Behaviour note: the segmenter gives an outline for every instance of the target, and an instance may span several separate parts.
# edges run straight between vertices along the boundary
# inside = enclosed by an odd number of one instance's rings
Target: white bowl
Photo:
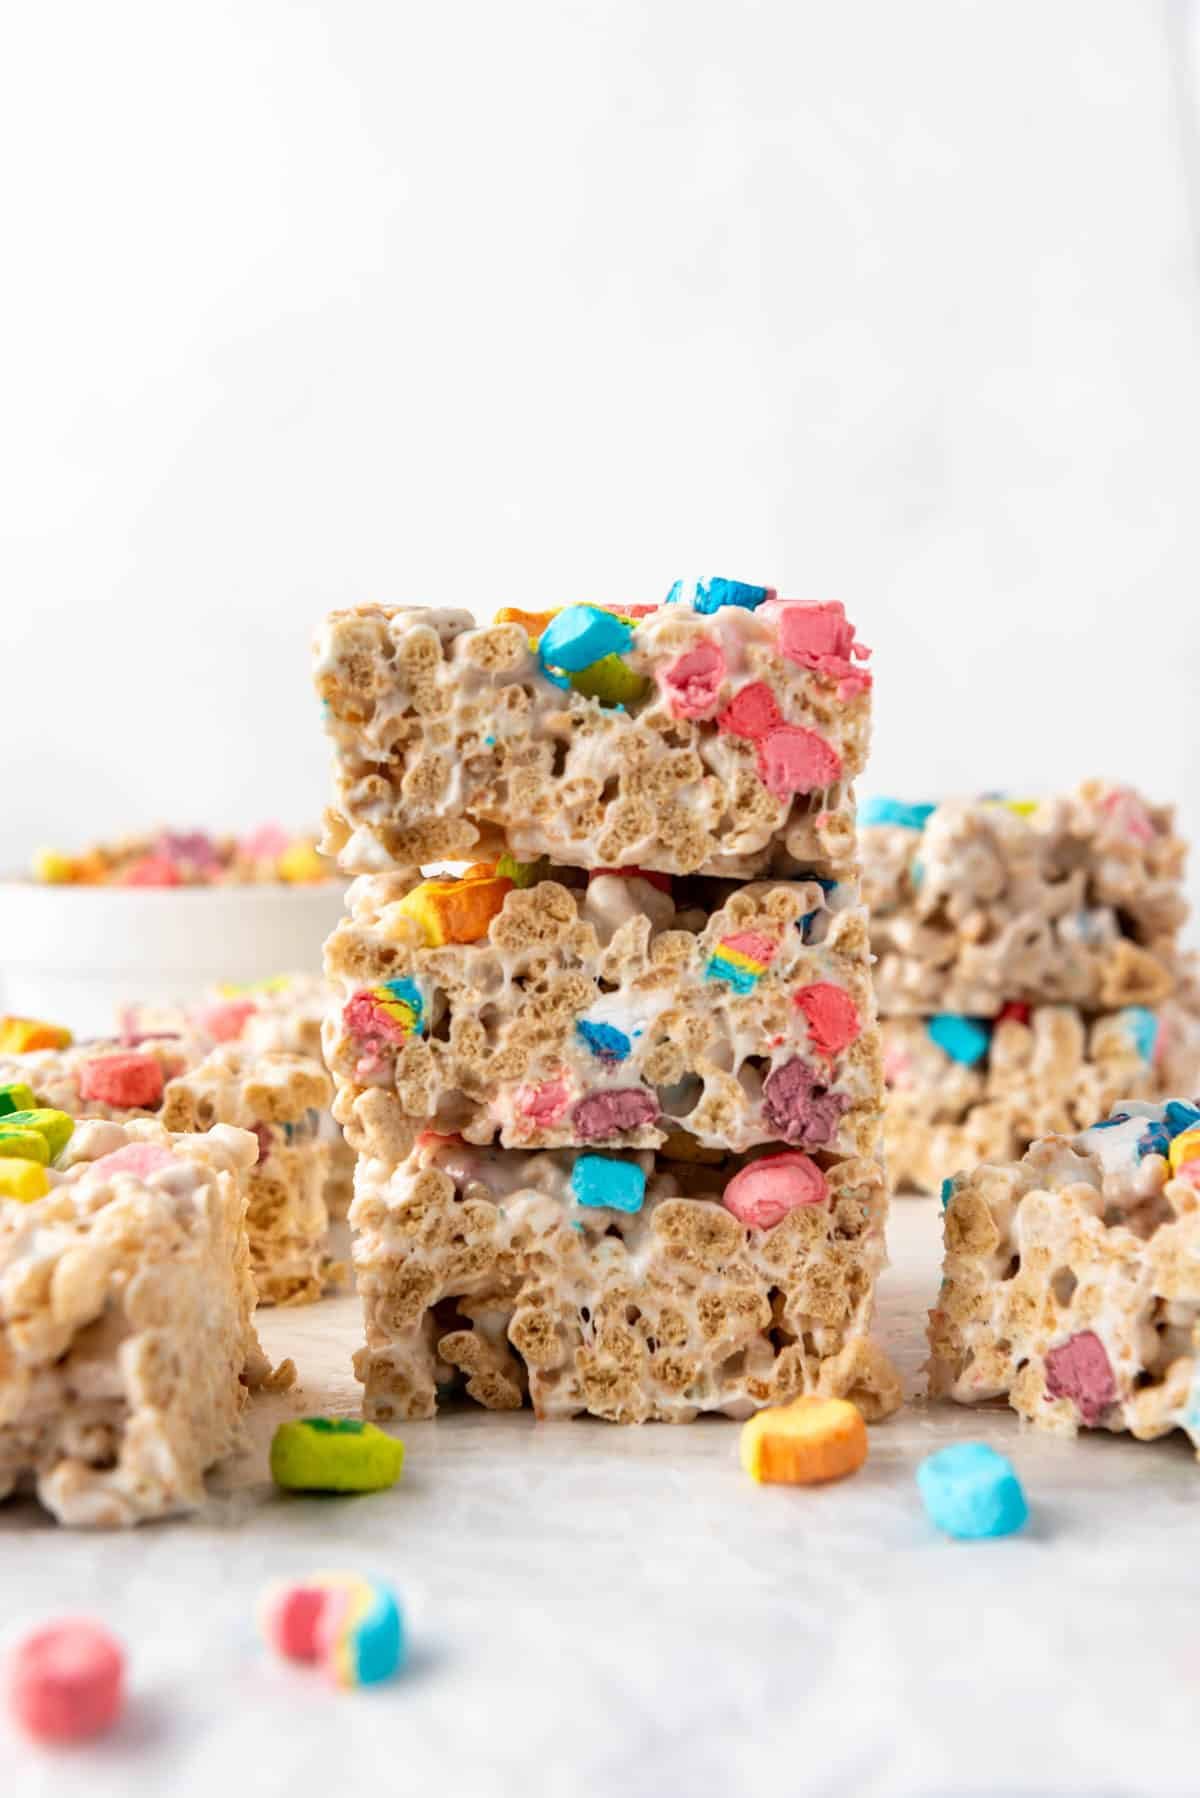
[[[64,1024],[81,1036],[110,1034],[115,1029],[119,1006],[132,1000],[161,1005],[193,1001],[216,982],[252,982],[281,973],[320,971],[322,944],[344,912],[344,885],[339,881],[294,886],[268,884],[212,887],[150,888],[57,885],[0,881],[0,963],[4,1011]]]

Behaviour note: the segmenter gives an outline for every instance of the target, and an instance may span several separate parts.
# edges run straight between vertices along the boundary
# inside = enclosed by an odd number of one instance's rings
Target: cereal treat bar
[[[247,1387],[268,1382],[270,1372],[252,1325],[255,1296],[244,1227],[247,1176],[257,1151],[252,1135],[219,1126],[203,1136],[172,1136],[155,1120],[123,1124],[107,1121],[81,1122],[30,1202],[0,1199],[0,1497],[31,1481],[41,1501],[62,1524],[121,1526],[196,1507],[204,1500],[204,1471],[238,1444],[238,1417]],[[286,1363],[275,1385],[295,1372]]]
[[[247,1229],[254,1276],[261,1304],[299,1304],[317,1300],[331,1276],[326,1249],[328,1218],[323,1196],[329,1147],[320,1138],[320,1111],[330,1103],[331,1086],[324,1069],[310,1058],[282,1053],[254,1054],[235,1043],[216,1049],[188,1073],[172,1081],[164,1097],[162,1120],[172,1130],[205,1130],[217,1122],[250,1130],[258,1142],[258,1159],[249,1171]]]
[[[339,1090],[335,1109],[354,1148],[371,1157],[399,1160],[423,1127],[511,1147],[618,1146],[742,1151],[771,1141],[861,1157],[878,1151],[882,1065],[870,983],[866,921],[851,884],[801,880],[741,885],[713,877],[579,871],[505,861],[460,876],[422,881],[415,873],[363,877],[349,889],[350,914],[326,944],[326,965],[339,1001],[326,1026],[326,1054]]]
[[[366,1345],[355,1358],[368,1416],[383,1420],[432,1416],[439,1395],[465,1382],[466,1394],[488,1408],[516,1408],[528,1397],[539,1417],[560,1418],[586,1412],[615,1422],[686,1421],[708,1410],[738,1417],[805,1392],[850,1397],[870,1419],[888,1415],[901,1402],[897,1377],[867,1336],[876,1277],[884,1262],[885,1190],[877,1163],[797,1150],[710,1162],[673,1162],[649,1152],[608,1155],[585,1150],[526,1151],[482,1148],[429,1135],[401,1166],[360,1159],[352,1215],[358,1288],[364,1302]]]
[[[642,866],[682,875],[702,871],[740,876],[811,868],[840,879],[856,862],[852,785],[868,752],[871,677],[860,665],[867,655],[839,605],[780,601],[771,589],[712,580],[675,587],[665,604],[616,610],[584,604],[538,614],[503,609],[491,626],[477,627],[467,611],[365,607],[332,614],[317,640],[315,677],[334,751],[336,800],[323,845],[352,874],[502,854],[590,868]]]
[[[1179,1426],[1200,1447],[1200,1110],[1191,1103],[1121,1101],[1105,1120],[1071,1137],[1055,1136],[1035,1144],[1018,1162],[980,1166],[946,1184],[944,1279],[937,1306],[930,1314],[931,1392],[966,1404],[1003,1398],[1040,1428],[1072,1435],[1081,1424],[1153,1439]]]
[[[1035,803],[985,799],[912,806],[884,798],[860,808],[864,900],[870,909],[877,998],[882,1015],[949,1012],[996,1017],[1009,1001],[1070,1002],[1092,1011],[1158,1003],[1171,992],[1177,931],[1188,913],[1182,887],[1186,846],[1174,831],[1172,809],[1151,805],[1128,789],[1091,781],[1072,794]]]
[[[980,1161],[1011,1161],[1042,1136],[1079,1130],[1122,1095],[1151,1100],[1175,1090],[1200,1090],[1200,1017],[1177,997],[1154,1009],[1134,1005],[1112,1013],[1088,1016],[1074,1006],[1009,1004],[995,1021],[942,1013],[929,1019],[901,1017],[882,1020],[883,1065],[887,1086],[884,1126],[887,1172],[895,1187],[937,1192],[944,1178]]]
[[[325,981],[318,975],[294,973],[247,984],[225,984],[211,990],[194,1006],[149,1006],[134,1002],[121,1006],[117,1024],[123,1042],[137,1047],[147,1037],[171,1032],[201,1046],[199,1055],[221,1043],[238,1042],[252,1052],[282,1051],[322,1060],[321,1026],[332,999]],[[344,1219],[352,1196],[354,1157],[329,1109],[321,1109],[320,1131],[329,1148],[324,1198],[330,1217]]]

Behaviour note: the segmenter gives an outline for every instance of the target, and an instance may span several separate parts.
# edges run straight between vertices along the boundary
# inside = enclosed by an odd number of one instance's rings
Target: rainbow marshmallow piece
[[[268,1592],[261,1607],[260,1622],[264,1639],[286,1659],[320,1663],[335,1684],[347,1688],[384,1682],[403,1668],[407,1651],[402,1613],[394,1592],[386,1585],[354,1573],[318,1572],[302,1582],[281,1584]]]
[[[737,933],[721,939],[705,970],[706,979],[727,981],[741,995],[752,991],[775,955],[778,945],[760,932],[749,931]]]

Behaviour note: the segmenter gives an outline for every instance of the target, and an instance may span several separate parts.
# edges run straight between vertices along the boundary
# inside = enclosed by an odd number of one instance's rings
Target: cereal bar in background
[[[1200,1449],[1200,1106],[1178,1099],[1159,1104],[1121,1100],[1103,1120],[1072,1136],[1055,1136],[1033,1145],[1019,1161],[976,1166],[946,1184],[944,1277],[936,1308],[930,1312],[931,1392],[967,1404],[1004,1399],[1035,1425],[1064,1435],[1092,1426],[1149,1439],[1181,1427]]]
[[[1082,1128],[1120,1095],[1152,1099],[1192,1087],[1200,1076],[1200,1013],[1194,973],[1178,942],[1188,910],[1183,888],[1186,845],[1175,833],[1172,808],[1152,805],[1130,789],[1092,780],[1063,796],[1028,802],[995,796],[916,805],[893,799],[868,800],[860,811],[864,898],[869,908],[875,984],[883,1030],[889,1177],[895,1185],[935,1192],[946,1176],[982,1157],[1014,1158],[1041,1135]]]
[[[368,1340],[356,1363],[372,1416],[428,1416],[456,1388],[491,1409],[530,1403],[545,1418],[588,1413],[622,1422],[748,1413],[806,1392],[852,1397],[873,1417],[895,1408],[900,1388],[868,1336],[887,1213],[881,1149],[882,1068],[856,859],[853,782],[868,752],[871,676],[840,605],[781,601],[773,589],[715,579],[676,584],[662,605],[501,612],[484,628],[464,613],[372,608],[333,614],[316,645],[316,680],[334,747],[335,801],[326,842],[356,879],[325,956],[334,996],[323,1038],[340,1121],[359,1160],[350,1220]],[[486,857],[444,872],[426,864]]]
[[[894,1185],[936,1191],[946,1174],[982,1160],[1015,1160],[1038,1137],[1081,1130],[1119,1097],[1151,1099],[1165,1092],[1200,1089],[1200,1015],[1175,998],[1156,1007],[1129,1006],[1115,1012],[1089,1015],[1074,1006],[1013,1004],[997,1019],[893,1017],[882,1020],[883,1064],[888,1091],[885,1112],[886,1166]]]
[[[249,1130],[258,1142],[258,1157],[247,1177],[247,1230],[255,1282],[262,1305],[307,1303],[319,1298],[329,1277],[328,1217],[323,1197],[329,1150],[320,1137],[320,1112],[330,1101],[330,1080],[320,1064],[307,1057],[275,1052],[256,1054],[233,1043],[214,1050],[189,1071],[172,1081],[164,1097],[162,1116],[167,1128],[178,1131],[206,1130],[218,1122]]]
[[[320,1114],[329,1107],[331,1087],[322,1065],[310,1058],[273,1053],[211,1051],[205,1039],[180,1034],[140,1039],[135,1048],[120,1040],[78,1043],[68,1047],[0,1058],[0,1081],[27,1085],[39,1106],[52,1107],[77,1119],[100,1118],[121,1122],[156,1116],[176,1130],[206,1130],[215,1122],[249,1129],[258,1137],[260,1159],[251,1180],[249,1234],[261,1303],[301,1302],[319,1296],[327,1263],[327,1217],[323,1194],[329,1159],[329,1147],[320,1137]]]
[[[223,984],[213,988],[193,1005],[162,1007],[128,1003],[119,1008],[118,1029],[124,1039],[137,1043],[146,1034],[164,1030],[177,1033],[208,1048],[235,1041],[252,1052],[284,1052],[322,1060],[322,1024],[333,1000],[322,976],[290,972],[251,983]],[[351,1200],[354,1158],[328,1106],[321,1106],[320,1136],[328,1149],[324,1199],[330,1218],[344,1219]]]

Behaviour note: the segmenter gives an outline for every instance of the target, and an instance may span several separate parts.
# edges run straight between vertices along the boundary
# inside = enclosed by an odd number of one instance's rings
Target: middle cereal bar
[[[773,1143],[837,1157],[876,1157],[879,1145],[883,1070],[870,981],[866,920],[853,882],[811,877],[746,884],[713,877],[521,865],[506,857],[456,877],[422,880],[418,873],[364,876],[349,889],[349,915],[326,944],[326,970],[338,996],[325,1026],[325,1051],[337,1088],[335,1114],[361,1156],[395,1164],[424,1129],[508,1148],[661,1148],[677,1159],[709,1160]]]

